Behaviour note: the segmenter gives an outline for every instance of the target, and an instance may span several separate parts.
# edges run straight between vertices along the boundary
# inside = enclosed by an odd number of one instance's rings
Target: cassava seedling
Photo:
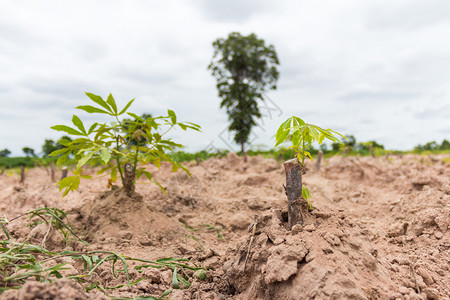
[[[147,116],[143,118],[135,114],[127,111],[134,100],[129,101],[123,109],[118,110],[115,100],[110,93],[106,101],[99,96],[91,93],[85,93],[96,105],[83,105],[76,108],[92,114],[99,114],[111,117],[111,122],[107,123],[94,122],[88,129],[77,115],[73,115],[72,122],[75,127],[71,127],[64,125],[57,125],[50,127],[55,130],[64,132],[79,137],[71,141],[64,139],[58,141],[65,147],[51,153],[50,156],[59,156],[57,164],[63,164],[72,153],[77,163],[74,174],[58,182],[60,190],[64,189],[63,197],[70,191],[77,190],[81,178],[91,178],[82,174],[82,166],[88,163],[92,165],[101,164],[105,166],[97,173],[101,174],[107,170],[112,171],[107,186],[111,187],[119,175],[125,191],[130,197],[134,192],[134,186],[135,178],[139,179],[143,175],[163,188],[144,167],[139,167],[139,164],[151,163],[159,167],[162,160],[172,163],[172,172],[180,168],[190,174],[188,170],[182,165],[173,160],[170,156],[166,155],[166,151],[170,151],[184,146],[164,137],[171,129],[178,127],[185,131],[189,129],[200,131],[200,126],[191,122],[182,123],[178,122],[175,112],[169,109],[166,116],[151,117]],[[126,114],[134,119],[119,120],[119,116]]]
[[[330,129],[324,129],[318,126],[304,122],[301,118],[293,116],[281,124],[276,134],[276,147],[289,139],[292,143],[290,147],[295,151],[296,157],[285,162],[284,164],[286,176],[286,186],[284,187],[288,198],[288,221],[290,230],[297,223],[303,224],[303,215],[301,211],[303,206],[300,200],[305,199],[309,206],[309,209],[313,209],[309,200],[311,195],[307,187],[302,186],[302,175],[306,174],[306,169],[304,163],[306,158],[313,160],[311,155],[308,150],[316,140],[320,144],[326,139],[334,142],[341,143],[336,135],[345,138],[343,135]]]

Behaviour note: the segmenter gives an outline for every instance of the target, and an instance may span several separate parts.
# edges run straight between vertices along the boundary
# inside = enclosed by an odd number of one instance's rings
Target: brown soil
[[[287,200],[282,186],[285,182],[283,166],[274,160],[250,156],[247,163],[231,152],[226,158],[210,159],[200,164],[188,163],[192,178],[182,172],[171,173],[169,165],[147,168],[167,190],[166,195],[155,185],[139,179],[134,196],[130,198],[120,190],[106,192],[107,177],[82,181],[79,190],[61,200],[61,194],[44,169],[28,170],[24,184],[19,184],[19,175],[0,175],[0,209],[9,219],[29,210],[45,206],[55,206],[69,213],[72,224],[90,244],[86,246],[76,242],[68,249],[77,251],[106,250],[137,258],[153,260],[164,257],[189,258],[199,266],[208,267],[206,282],[196,278],[189,289],[173,290],[170,299],[450,299],[450,167],[448,155],[423,157],[413,155],[382,157],[335,157],[323,160],[320,172],[310,162],[303,182],[311,191],[314,210],[306,216],[303,226],[296,225],[291,232],[287,230]],[[50,285],[31,281],[18,291],[3,292],[0,299],[103,299],[101,292],[86,293],[79,284],[64,279]],[[146,279],[133,286],[111,291],[110,296],[122,297],[157,296],[172,286],[172,271],[164,269],[147,269],[142,275],[131,271],[132,281],[143,275]],[[31,236],[40,241],[46,236],[45,247],[61,251],[64,245],[56,232],[47,233],[47,228],[29,228],[24,226],[25,218],[9,223],[8,228],[18,240]],[[125,284],[125,278],[112,276],[105,265],[94,274],[98,280],[110,286]],[[81,268],[75,264],[71,271],[75,273]],[[209,230],[205,224],[215,226]]]

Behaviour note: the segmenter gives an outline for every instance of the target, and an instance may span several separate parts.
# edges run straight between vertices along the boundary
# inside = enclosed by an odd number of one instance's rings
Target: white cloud
[[[106,96],[111,91],[121,106],[136,96],[133,108],[139,113],[162,114],[168,108],[175,109],[183,120],[193,121],[203,125],[203,134],[176,135],[192,150],[200,150],[212,141],[220,147],[224,144],[219,135],[227,125],[226,113],[219,106],[215,83],[207,68],[212,55],[212,41],[233,31],[245,34],[253,32],[275,46],[281,63],[278,90],[269,93],[284,113],[265,120],[264,126],[255,129],[256,143],[272,145],[272,137],[279,123],[294,113],[313,123],[342,130],[345,134],[353,134],[360,140],[377,139],[389,148],[406,149],[433,139],[441,140],[449,135],[450,96],[450,43],[448,39],[450,6],[447,1],[388,1],[366,2],[353,0],[337,1],[193,1],[150,1],[4,1],[0,3],[0,126],[0,148],[9,148],[18,156],[25,145],[39,150],[45,138],[58,138],[60,134],[49,129],[50,125],[68,123],[77,105],[87,103],[86,91]],[[92,121],[92,115],[80,114],[85,120]]]

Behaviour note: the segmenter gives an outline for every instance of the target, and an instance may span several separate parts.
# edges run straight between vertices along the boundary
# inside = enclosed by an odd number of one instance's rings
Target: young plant
[[[330,129],[324,129],[315,125],[307,123],[300,118],[293,116],[281,124],[276,134],[276,146],[286,141],[290,140],[293,144],[289,148],[293,149],[296,153],[296,157],[284,163],[286,175],[286,183],[285,190],[288,197],[288,208],[289,228],[291,229],[295,224],[303,222],[303,217],[300,210],[301,206],[299,202],[300,198],[305,199],[309,205],[309,209],[313,209],[309,200],[311,195],[307,187],[302,186],[302,175],[306,174],[306,170],[304,163],[306,158],[313,160],[311,155],[308,150],[316,140],[320,145],[326,139],[338,143],[342,143],[337,136],[345,138],[343,135]]]
[[[72,120],[74,127],[63,125],[55,125],[50,128],[78,137],[71,141],[62,139],[58,141],[65,147],[51,153],[50,156],[59,156],[57,164],[63,164],[72,153],[77,163],[73,176],[62,179],[59,183],[60,190],[65,189],[63,196],[67,195],[69,191],[77,190],[81,179],[91,177],[82,174],[82,168],[84,164],[96,165],[101,164],[105,166],[97,173],[101,174],[107,170],[111,172],[108,187],[112,186],[119,176],[126,192],[129,196],[133,195],[135,178],[139,179],[143,175],[163,188],[159,183],[152,178],[152,174],[139,164],[151,163],[159,167],[162,160],[172,163],[172,170],[175,171],[180,168],[189,173],[185,167],[172,159],[165,153],[184,146],[174,142],[170,139],[165,137],[168,132],[177,126],[185,131],[189,129],[200,131],[200,126],[191,122],[182,123],[178,122],[175,112],[169,109],[166,116],[151,117],[149,114],[142,117],[127,111],[135,99],[130,100],[123,109],[118,110],[115,100],[111,94],[104,100],[99,96],[89,93],[85,93],[96,105],[83,105],[76,108],[92,114],[106,115],[112,119],[109,123],[94,122],[88,129],[78,116],[73,115]],[[118,119],[125,114],[134,119]]]

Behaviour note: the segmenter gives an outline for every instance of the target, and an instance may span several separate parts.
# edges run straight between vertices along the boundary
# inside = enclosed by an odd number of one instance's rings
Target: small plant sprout
[[[161,161],[166,161],[172,163],[172,172],[180,168],[190,174],[188,170],[182,165],[173,160],[170,156],[166,155],[166,151],[172,151],[183,146],[166,137],[167,133],[174,128],[178,127],[185,131],[189,129],[200,131],[200,126],[191,122],[182,123],[178,122],[175,112],[169,109],[166,116],[151,117],[149,114],[142,117],[127,111],[135,99],[129,101],[123,109],[118,109],[115,100],[111,94],[104,100],[99,96],[89,93],[85,93],[95,105],[83,105],[76,108],[91,114],[97,114],[106,115],[112,119],[109,123],[94,122],[88,129],[77,115],[73,115],[72,120],[74,127],[63,125],[57,125],[50,127],[55,130],[64,132],[79,137],[71,141],[62,139],[58,141],[65,147],[51,153],[50,156],[59,156],[57,164],[63,164],[72,153],[77,163],[73,176],[67,177],[58,182],[60,190],[64,189],[63,197],[67,195],[69,191],[77,190],[81,179],[91,177],[82,174],[82,167],[88,163],[92,166],[101,164],[105,166],[99,170],[98,175],[110,170],[111,174],[108,183],[108,187],[112,187],[119,175],[125,191],[129,197],[134,193],[135,178],[139,179],[143,175],[158,185],[164,190],[162,186],[152,178],[152,174],[140,165],[150,163],[155,165],[159,168]],[[133,118],[131,119],[119,119],[124,114]]]
[[[303,224],[303,215],[301,211],[303,207],[302,203],[300,202],[301,198],[305,199],[311,211],[313,209],[309,200],[311,195],[307,187],[302,186],[302,175],[306,174],[306,170],[304,163],[306,158],[313,160],[311,155],[308,150],[316,140],[320,145],[326,139],[333,142],[342,143],[338,136],[345,138],[343,135],[330,129],[324,129],[315,125],[307,123],[300,118],[293,116],[281,124],[276,134],[276,146],[286,141],[290,140],[292,144],[291,148],[296,152],[296,157],[284,163],[286,178],[286,186],[284,187],[288,198],[288,210],[289,230],[296,224]]]

